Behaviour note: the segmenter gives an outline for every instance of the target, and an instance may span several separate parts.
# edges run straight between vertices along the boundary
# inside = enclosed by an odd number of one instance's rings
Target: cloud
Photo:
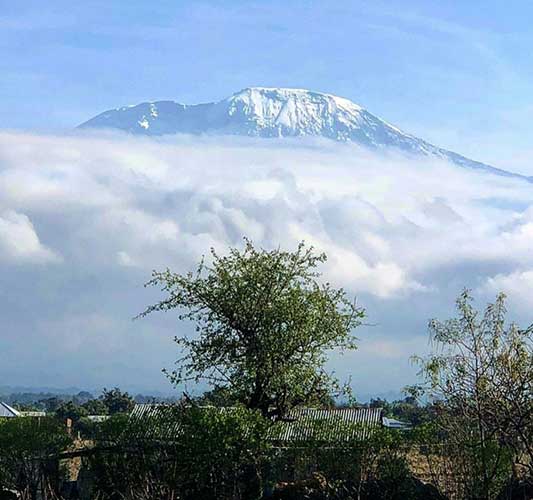
[[[0,260],[6,261],[10,263],[15,262],[28,262],[39,263],[56,262],[61,259],[56,254],[41,243],[29,218],[25,215],[12,210],[7,210],[0,214]]]
[[[263,140],[248,138],[173,137],[151,139],[104,133],[49,135],[0,132],[0,270],[5,291],[0,290],[0,311],[8,328],[0,341],[0,348],[9,353],[8,362],[0,368],[0,376],[28,378],[43,372],[48,384],[61,384],[66,372],[78,362],[77,383],[84,386],[126,378],[136,385],[167,386],[157,370],[172,363],[172,335],[187,328],[170,315],[132,323],[130,319],[159,297],[157,291],[141,288],[153,269],[190,270],[211,246],[223,253],[229,246],[242,245],[244,235],[265,247],[293,248],[303,239],[328,255],[323,275],[336,286],[342,286],[368,310],[371,327],[361,328],[362,349],[348,363],[340,364],[339,374],[358,373],[369,387],[371,377],[394,388],[411,381],[414,370],[407,365],[393,368],[390,362],[419,346],[428,317],[451,315],[454,297],[465,285],[476,289],[484,301],[500,288],[524,295],[531,285],[533,226],[533,186],[520,180],[465,170],[437,161],[362,150],[354,146],[312,140]],[[116,346],[112,362],[102,364],[102,345]],[[28,370],[21,369],[21,358],[28,362]],[[527,318],[523,307],[517,319]],[[353,366],[366,367],[364,375]],[[55,365],[53,374],[46,366]]]
[[[532,293],[533,287],[533,268],[525,270],[517,271],[506,274],[499,274],[487,278],[485,283],[480,288],[480,292],[495,294],[502,292],[505,293],[516,308],[521,308],[525,313],[529,314],[533,307],[533,297]]]
[[[400,360],[403,362],[407,360],[412,356],[414,352],[421,352],[427,350],[427,338],[422,336],[415,336],[408,339],[381,338],[371,339],[365,342],[361,342],[358,354],[368,354],[378,359],[395,360]]]

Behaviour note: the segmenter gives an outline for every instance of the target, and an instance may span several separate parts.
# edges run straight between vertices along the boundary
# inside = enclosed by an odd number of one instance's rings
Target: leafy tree
[[[218,407],[224,407],[233,406],[237,404],[238,402],[233,392],[226,387],[216,386],[211,390],[205,391],[202,395],[196,398],[195,401],[198,405],[206,405]]]
[[[432,403],[420,404],[417,399],[409,395],[402,400],[395,401],[391,404],[390,411],[391,416],[400,420],[411,424],[414,426],[418,426],[433,421],[436,415],[437,407]]]
[[[488,305],[482,316],[472,307],[472,297],[468,291],[464,291],[457,300],[458,317],[443,322],[432,319],[429,326],[436,347],[435,352],[425,359],[417,358],[425,381],[424,387],[428,395],[439,403],[438,421],[450,448],[456,454],[452,464],[463,468],[463,482],[466,489],[465,496],[486,499],[493,498],[510,475],[510,460],[519,461],[524,453],[531,454],[531,437],[533,433],[533,384],[532,327],[522,330],[515,325],[505,326],[505,295],[499,295],[494,303]]]
[[[90,399],[82,405],[88,415],[107,415],[109,411],[107,405],[100,399]]]
[[[63,403],[57,408],[55,413],[58,418],[62,420],[70,419],[74,422],[78,422],[80,419],[88,414],[85,408],[76,404],[72,401],[68,401]]]
[[[126,392],[122,392],[119,388],[115,387],[114,389],[108,390],[104,388],[103,393],[100,399],[103,403],[107,409],[109,414],[112,415],[119,413],[127,413],[131,411],[135,405],[135,400]]]
[[[40,411],[40,410],[39,406],[35,403],[23,403],[15,402],[11,405],[17,410],[23,412],[27,412]]]
[[[59,406],[63,403],[63,400],[55,396],[54,396],[47,398],[43,399],[39,402],[44,408],[46,412],[50,412],[52,413],[56,411]]]
[[[86,403],[91,400],[94,400],[94,397],[90,392],[86,391],[79,391],[73,398],[74,402],[75,402],[80,405],[82,405]]]
[[[148,308],[141,316],[157,311],[180,311],[179,319],[194,321],[198,335],[195,339],[182,336],[175,339],[184,354],[177,362],[178,369],[168,375],[175,384],[203,379],[217,387],[226,389],[248,408],[260,410],[264,416],[277,417],[295,405],[312,403],[326,399],[339,384],[323,369],[328,350],[356,349],[355,340],[351,333],[364,316],[364,312],[348,299],[343,289],[333,289],[328,283],[319,284],[317,266],[326,260],[325,254],[317,254],[302,243],[294,252],[257,249],[246,239],[243,251],[234,248],[225,256],[220,256],[212,249],[212,264],[208,265],[202,259],[195,273],[177,274],[169,270],[153,273],[153,278],[147,285],[160,286],[167,296],[164,300]]]

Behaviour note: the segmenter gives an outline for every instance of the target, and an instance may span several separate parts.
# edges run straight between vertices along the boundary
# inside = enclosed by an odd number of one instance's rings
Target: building
[[[270,431],[269,439],[278,446],[284,446],[291,443],[313,440],[329,442],[348,440],[363,440],[369,437],[375,430],[385,428],[403,430],[409,428],[408,424],[384,417],[382,408],[332,408],[328,409],[294,408],[284,418],[276,422]],[[180,431],[179,425],[173,415],[175,409],[172,405],[154,404],[137,404],[134,408],[131,415],[132,419],[142,419],[151,420],[154,424],[153,428],[143,429],[142,433],[147,437],[169,442],[178,438]],[[236,409],[227,407],[218,409],[218,411],[231,411]]]
[[[392,418],[383,417],[383,425],[388,428],[391,429],[406,431],[407,430],[411,430],[412,428],[411,424]]]
[[[298,441],[315,440],[324,441],[361,440],[369,437],[373,430],[383,427],[383,410],[379,408],[339,408],[327,409],[297,408],[290,411],[278,424],[273,432],[272,440],[280,444]]]
[[[40,411],[19,411],[15,409],[6,403],[4,402],[0,402],[0,418],[28,417],[46,417],[46,412]]]
[[[6,403],[2,402],[0,402],[0,418],[11,418],[20,417],[21,413],[10,406]]]
[[[27,417],[45,417],[47,416],[46,412],[42,411],[21,411],[20,414],[20,416]]]

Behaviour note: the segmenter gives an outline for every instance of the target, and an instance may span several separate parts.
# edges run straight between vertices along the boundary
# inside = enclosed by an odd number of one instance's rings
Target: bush
[[[65,427],[52,418],[27,418],[0,419],[0,489],[16,491],[18,495],[24,498],[35,499],[39,497],[43,499],[51,497],[57,488],[59,475],[57,455],[68,447],[72,442]]]
[[[221,409],[176,406],[178,407],[162,407],[152,416],[134,419],[113,417],[99,427],[96,443],[100,451],[90,458],[87,464],[96,480],[95,487],[100,498],[111,498],[141,499],[145,498],[206,499],[245,498],[249,500],[260,497],[262,493],[262,465],[266,451],[264,435],[268,423],[259,414],[243,408]]]

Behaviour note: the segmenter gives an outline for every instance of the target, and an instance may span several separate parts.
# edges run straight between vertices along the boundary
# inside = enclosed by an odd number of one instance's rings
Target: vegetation
[[[135,403],[165,402],[170,403],[175,402],[176,398],[166,398],[157,396],[137,394],[133,396],[116,388],[109,390],[105,389],[98,397],[86,391],[81,391],[75,394],[33,393],[15,393],[0,395],[0,401],[4,401],[20,411],[40,411],[48,413],[55,413],[61,405],[71,402],[74,406],[83,408],[89,415],[106,415],[115,411],[129,411]]]
[[[5,400],[13,404],[14,407],[21,411],[43,411],[50,415],[54,415],[63,420],[69,418],[75,422],[88,415],[111,415],[119,413],[129,413],[133,408],[135,404],[135,399],[126,392],[123,392],[117,387],[111,390],[104,389],[101,395],[95,398],[93,395],[87,392],[81,392],[76,395],[71,396],[47,395],[43,399],[40,394],[35,395],[27,394],[13,394]],[[148,398],[151,402],[155,398]]]
[[[266,417],[280,417],[295,405],[315,405],[327,400],[338,387],[338,382],[323,370],[327,352],[334,349],[343,350],[357,348],[352,332],[364,316],[364,312],[348,299],[344,291],[318,281],[317,267],[327,259],[301,243],[295,252],[258,250],[247,240],[244,250],[231,249],[227,256],[220,256],[212,249],[210,266],[202,261],[195,272],[182,275],[169,271],[155,272],[148,285],[161,287],[168,297],[144,311],[143,316],[155,311],[180,311],[180,320],[189,320],[196,324],[197,336],[190,338],[182,336],[176,337],[176,341],[185,354],[177,361],[178,369],[169,375],[174,383],[180,384],[189,380],[206,380],[217,388],[223,388],[246,407],[259,410]]]
[[[29,418],[14,418],[12,419],[0,419],[0,490],[12,490],[23,500],[36,500],[40,498],[52,498],[57,491],[59,479],[58,461],[53,459],[57,454],[66,449],[71,443],[71,439],[65,428],[54,419],[50,418],[39,419]]]
[[[103,451],[92,455],[88,461],[88,466],[93,472],[96,479],[95,488],[101,498],[114,498],[118,491],[132,499],[173,498],[195,499],[256,498],[261,497],[262,469],[268,446],[265,436],[268,424],[259,413],[243,408],[235,408],[227,411],[183,405],[177,405],[170,407],[162,408],[154,415],[139,419],[113,418],[102,425],[97,439],[102,445]]]
[[[102,404],[106,408],[108,413],[111,415],[130,412],[134,408],[135,403],[132,397],[126,392],[121,392],[120,389],[115,387],[114,389],[110,390],[104,389],[103,393],[100,399]]]
[[[148,408],[147,413],[129,415],[135,400],[115,387],[96,398],[85,392],[68,399],[47,395],[40,399],[53,416],[42,418],[17,418],[0,420],[0,499],[7,491],[24,500],[77,499],[80,492],[65,488],[59,460],[75,448],[63,420],[70,418],[83,439],[76,442],[81,459],[80,484],[85,498],[104,500],[258,500],[266,497],[281,500],[523,500],[533,498],[533,327],[522,329],[506,322],[505,296],[501,295],[481,313],[475,310],[470,292],[464,291],[457,300],[457,317],[444,321],[432,320],[428,325],[435,350],[426,358],[415,358],[420,367],[420,384],[408,389],[408,396],[399,401],[371,400],[366,407],[383,409],[383,414],[410,423],[412,430],[397,431],[378,426],[357,427],[341,420],[319,419],[288,439],[284,433],[290,421],[286,412],[299,405],[334,406],[340,384],[323,370],[328,350],[356,348],[352,331],[363,318],[363,311],[347,299],[344,292],[320,283],[317,268],[326,258],[301,244],[295,252],[257,250],[248,241],[243,251],[233,250],[224,258],[213,252],[210,266],[202,262],[196,272],[182,276],[171,272],[155,273],[150,285],[160,285],[168,297],[143,313],[179,309],[182,318],[196,323],[196,337],[175,339],[185,351],[170,379],[175,383],[206,378],[213,387],[200,397]],[[96,412],[110,417],[99,423],[89,422],[85,417]]]
[[[509,478],[516,479],[517,466],[529,469],[529,477],[533,477],[533,344],[532,327],[521,330],[515,324],[505,325],[505,296],[500,294],[494,303],[488,305],[482,316],[472,307],[472,298],[467,290],[457,300],[458,317],[442,322],[433,319],[429,325],[436,350],[428,359],[418,359],[425,384],[420,388],[438,403],[438,412],[435,422],[446,443],[444,455],[449,456],[449,464],[462,487],[464,498],[495,499]]]

